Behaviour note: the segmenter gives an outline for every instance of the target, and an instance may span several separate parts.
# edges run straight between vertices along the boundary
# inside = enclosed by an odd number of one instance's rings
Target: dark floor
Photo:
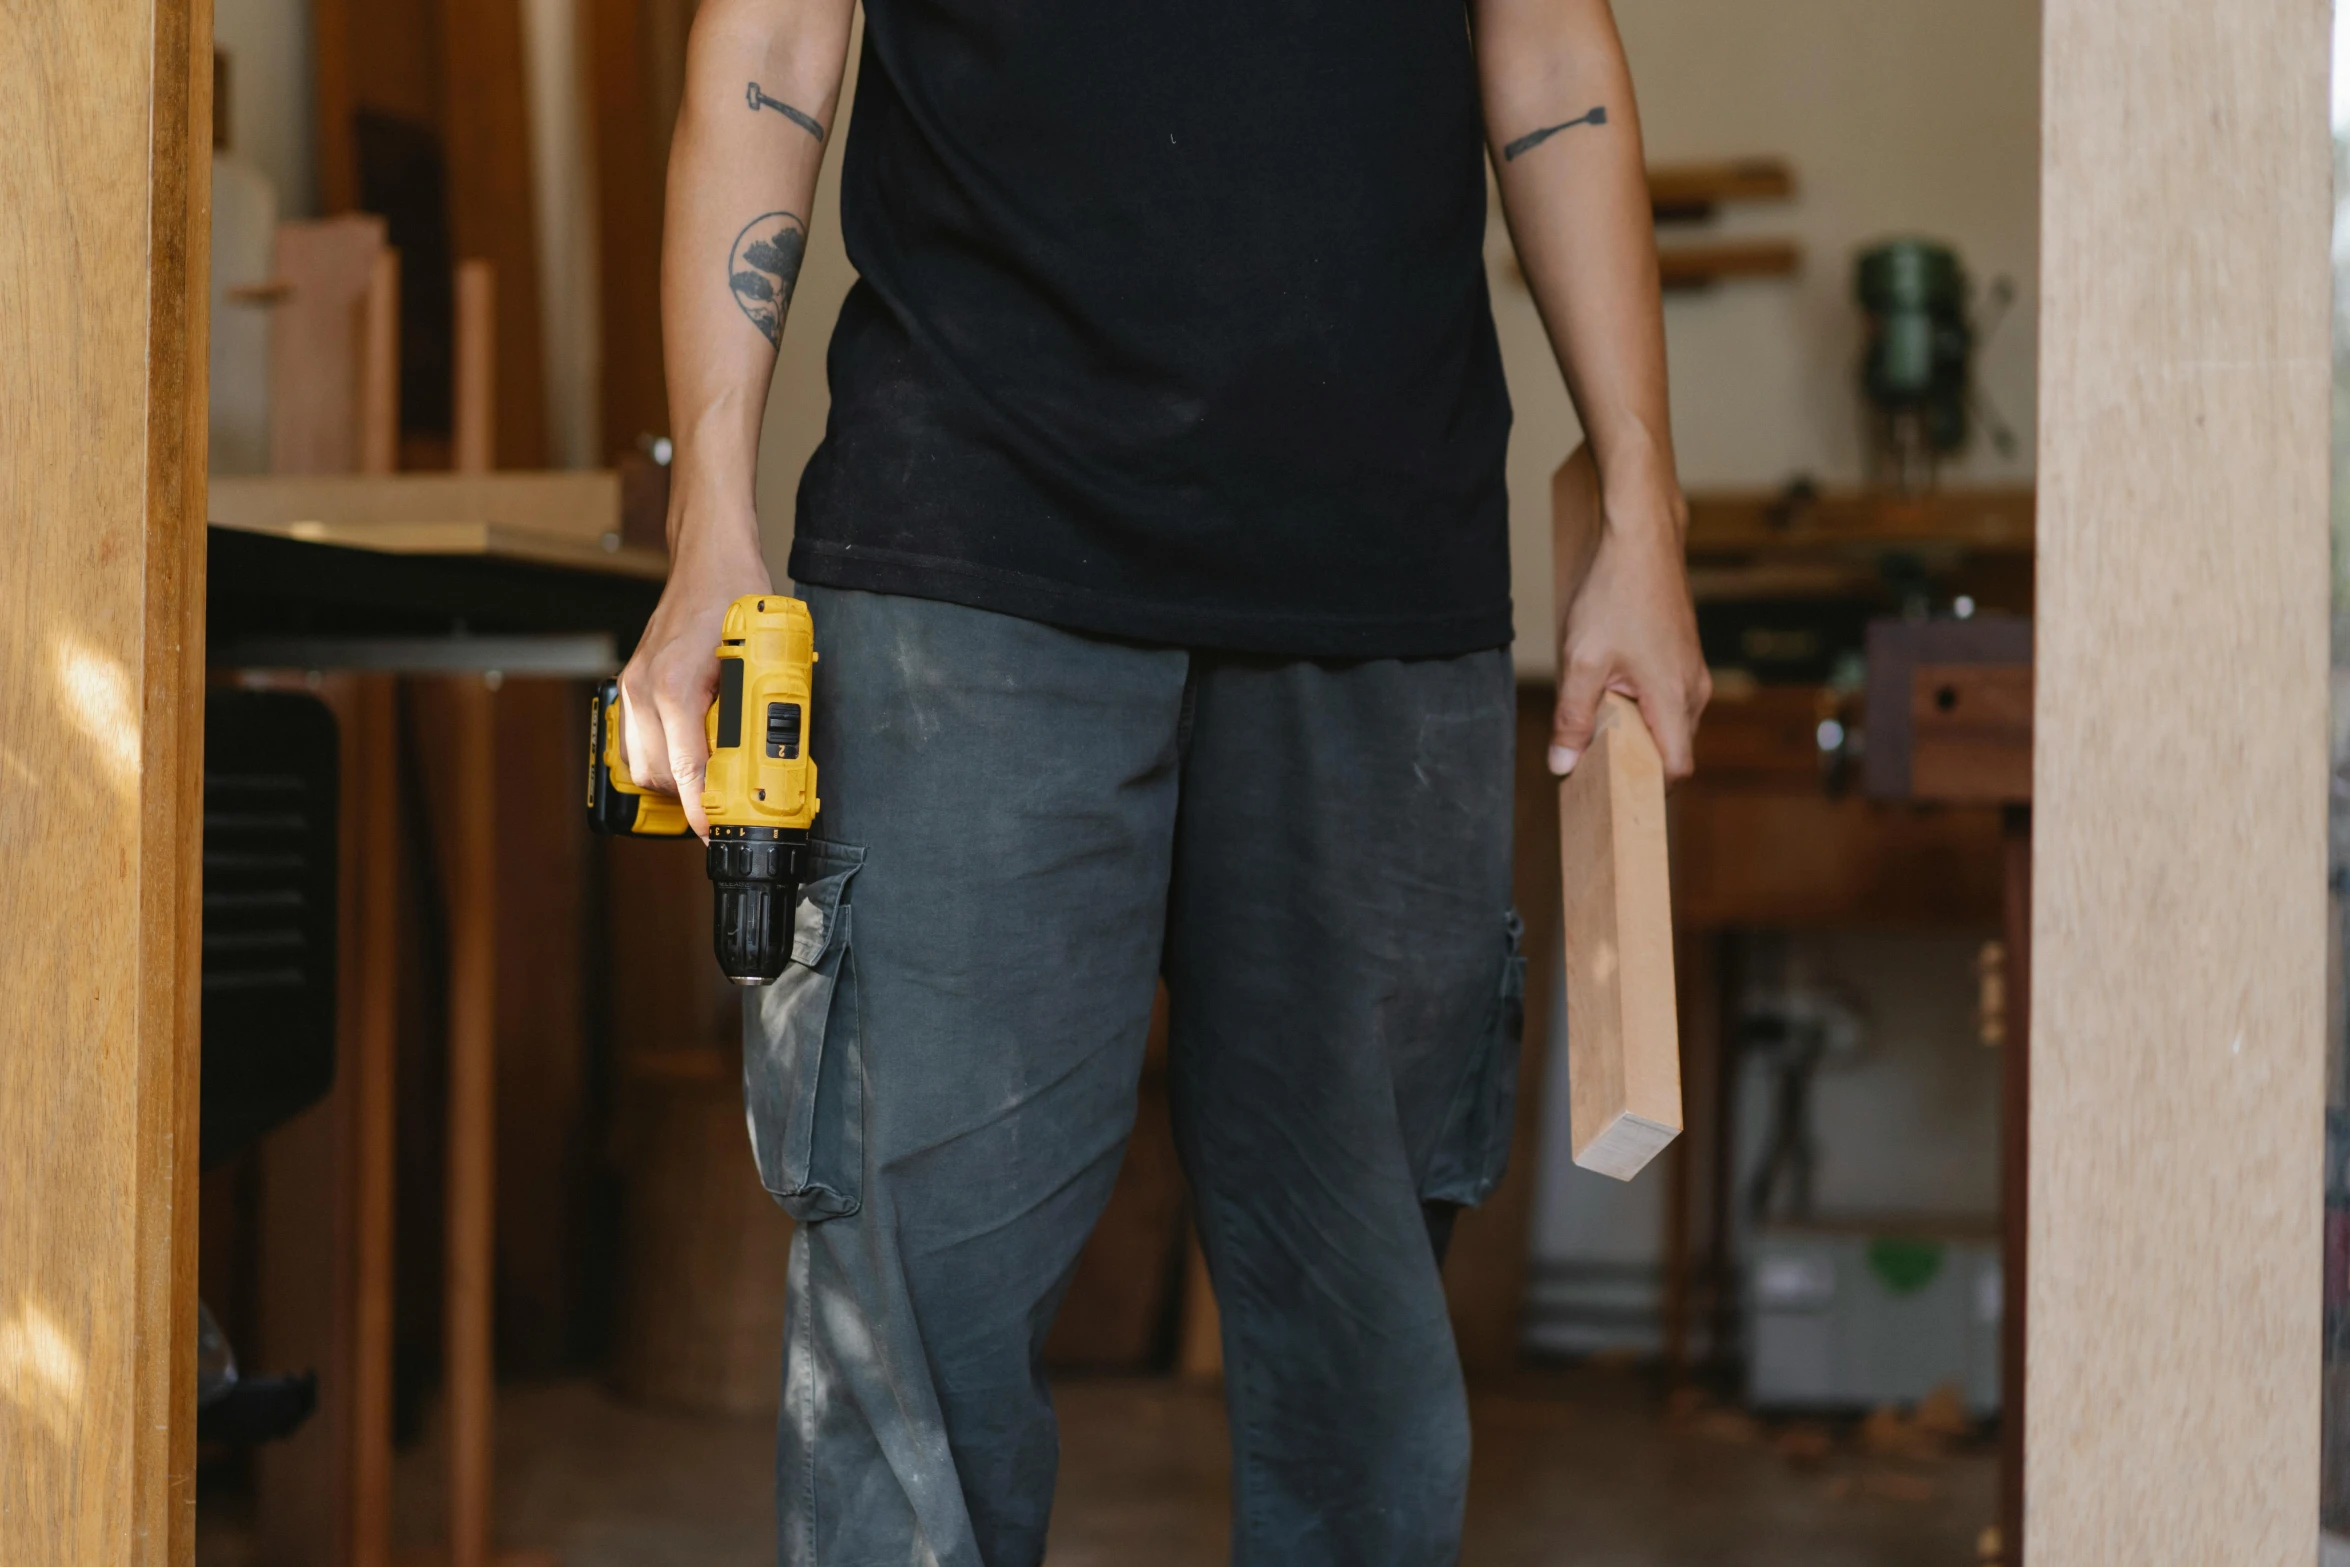
[[[1475,1399],[1477,1455],[1464,1563],[1480,1567],[1972,1567],[1982,1526],[1993,1517],[1994,1461],[1987,1448],[1938,1457],[1866,1457],[1849,1435],[1799,1466],[1741,1417],[1721,1412],[1674,1417],[1631,1371],[1588,1369],[1529,1377]],[[773,1560],[767,1421],[684,1416],[625,1405],[586,1382],[510,1389],[500,1403],[502,1544],[552,1550],[567,1567],[767,1567]],[[1164,1381],[1084,1380],[1060,1385],[1064,1459],[1050,1561],[1053,1567],[1199,1567],[1224,1562],[1228,1522],[1222,1409],[1215,1394]],[[401,1456],[401,1547],[428,1547],[440,1509],[438,1458],[428,1447]],[[227,1529],[200,1525],[202,1567],[238,1567],[242,1554]]]

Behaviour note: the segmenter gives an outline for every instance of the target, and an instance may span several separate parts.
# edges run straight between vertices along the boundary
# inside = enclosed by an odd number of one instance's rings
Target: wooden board
[[[211,509],[215,526],[346,547],[407,554],[486,554],[659,580],[667,574],[666,552],[620,542],[618,477],[609,471],[281,478],[222,478],[213,485]]]
[[[602,456],[607,462],[635,449],[640,436],[669,434],[659,309],[660,247],[668,146],[676,108],[673,98],[655,90],[656,61],[682,56],[684,14],[672,0],[588,0],[583,24],[587,37],[591,132],[594,138],[602,364]]]
[[[369,324],[365,304],[385,242],[382,218],[349,215],[316,221],[280,224],[275,247],[275,274],[290,287],[273,311],[271,356],[271,468],[277,474],[350,474],[361,468],[360,418],[362,346]]]
[[[1789,492],[1724,490],[1691,492],[1687,547],[1691,555],[1815,553],[1826,547],[1949,544],[1975,551],[2031,552],[2037,506],[2032,489],[1949,488],[1907,496],[1878,491]]]
[[[273,534],[306,542],[396,554],[443,555],[481,555],[545,563],[657,580],[666,576],[666,556],[629,545],[602,549],[558,536],[482,522],[450,522],[371,525],[298,520],[280,525],[219,523],[245,531]]]
[[[221,477],[211,485],[210,520],[216,525],[277,532],[299,522],[344,525],[484,524],[548,535],[601,550],[607,537],[618,535],[620,523],[620,478],[611,471],[552,471],[485,474],[409,473],[389,476]]]
[[[2038,463],[2041,496],[2033,875],[2025,1554],[2029,1567],[2306,1567],[2317,1555],[2328,759],[2329,9],[2325,0],[2046,0]]]
[[[455,279],[455,306],[452,467],[460,475],[486,475],[496,467],[496,334],[497,328],[496,275],[493,263],[475,259],[458,262]]]
[[[1706,288],[1732,279],[1789,277],[1801,270],[1802,249],[1792,240],[1761,239],[1661,247],[1658,255],[1660,282],[1666,291],[1683,291]]]
[[[204,0],[26,0],[0,8],[0,56],[9,66],[0,119],[0,574],[9,608],[0,618],[0,997],[0,1563],[168,1566],[193,1557],[199,914],[211,31]]]
[[[537,470],[549,462],[536,202],[523,39],[522,0],[441,0],[438,19],[442,51],[441,128],[447,155],[450,236],[457,261],[488,260],[495,270],[495,466]],[[657,308],[649,297],[642,308]]]
[[[1672,921],[1663,771],[1655,745],[1634,703],[1612,692],[1603,697],[1594,736],[1574,772],[1558,786],[1572,1141],[1577,1164],[1628,1180],[1677,1134],[1682,1126],[1672,956]],[[1593,455],[1584,444],[1556,470],[1553,480],[1553,586],[1559,629],[1587,574],[1601,537],[1599,475]]]
[[[1583,1167],[1628,1181],[1676,1136],[1682,1127],[1663,765],[1636,705],[1612,692],[1604,698],[1594,739],[1559,790],[1565,949],[1569,1088],[1574,1160]]]
[[[399,256],[394,250],[379,247],[372,256],[365,290],[359,305],[356,423],[357,469],[363,475],[380,476],[392,474],[398,466],[400,389],[402,368],[400,359]]]
[[[1791,168],[1784,159],[1766,157],[1717,162],[1651,166],[1647,172],[1649,196],[1657,223],[1710,219],[1721,205],[1732,202],[1783,201],[1794,195],[1795,183]]]

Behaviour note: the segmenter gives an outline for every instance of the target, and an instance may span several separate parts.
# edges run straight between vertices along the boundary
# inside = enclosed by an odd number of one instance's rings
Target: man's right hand
[[[738,596],[772,592],[772,582],[753,529],[678,529],[675,536],[699,546],[680,553],[642,638],[619,677],[622,756],[633,779],[643,787],[678,797],[694,833],[707,840],[710,828],[701,798],[708,753],[706,715],[718,688],[717,650],[727,609]]]
[[[728,606],[739,596],[772,592],[752,501],[765,405],[805,245],[826,138],[836,112],[854,0],[700,0],[689,35],[683,99],[671,139],[662,236],[661,311],[669,432],[674,441],[668,533],[672,567],[662,598],[619,680],[622,757],[640,786],[677,796],[694,831],[706,840],[710,827],[700,799],[708,755],[705,719],[717,685],[716,650]]]

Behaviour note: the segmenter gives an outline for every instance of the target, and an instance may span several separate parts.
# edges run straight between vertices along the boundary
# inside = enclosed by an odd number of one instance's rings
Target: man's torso
[[[844,171],[843,228],[860,276],[831,346],[832,420],[803,482],[792,571],[802,581],[922,595],[1142,639],[1307,656],[1440,655],[1509,640],[1504,456],[1509,416],[1483,274],[1484,166],[1473,63],[1462,11],[1439,0],[1189,0],[874,0]]]

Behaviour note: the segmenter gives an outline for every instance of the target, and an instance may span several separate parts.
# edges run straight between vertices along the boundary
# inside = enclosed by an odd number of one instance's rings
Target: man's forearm
[[[1486,119],[1511,235],[1601,472],[1610,527],[1680,524],[1680,500],[1674,479],[1659,285],[1639,123],[1629,73],[1607,0],[1477,0],[1474,17]]]
[[[1553,773],[1569,773],[1592,736],[1602,695],[1611,690],[1637,699],[1670,778],[1686,777],[1694,764],[1694,727],[1710,693],[1682,558],[1686,519],[1672,448],[1659,280],[1639,123],[1629,71],[1608,0],[1471,0],[1486,123],[1513,240],[1581,420],[1600,479],[1600,537],[1559,617],[1558,697],[1548,758]]]
[[[672,146],[663,245],[661,309],[674,451],[669,528],[673,558],[698,549],[757,552],[757,524],[752,499],[758,439],[769,382],[802,262],[824,144],[834,120],[850,22],[849,0],[704,0],[692,28],[684,98]]]

